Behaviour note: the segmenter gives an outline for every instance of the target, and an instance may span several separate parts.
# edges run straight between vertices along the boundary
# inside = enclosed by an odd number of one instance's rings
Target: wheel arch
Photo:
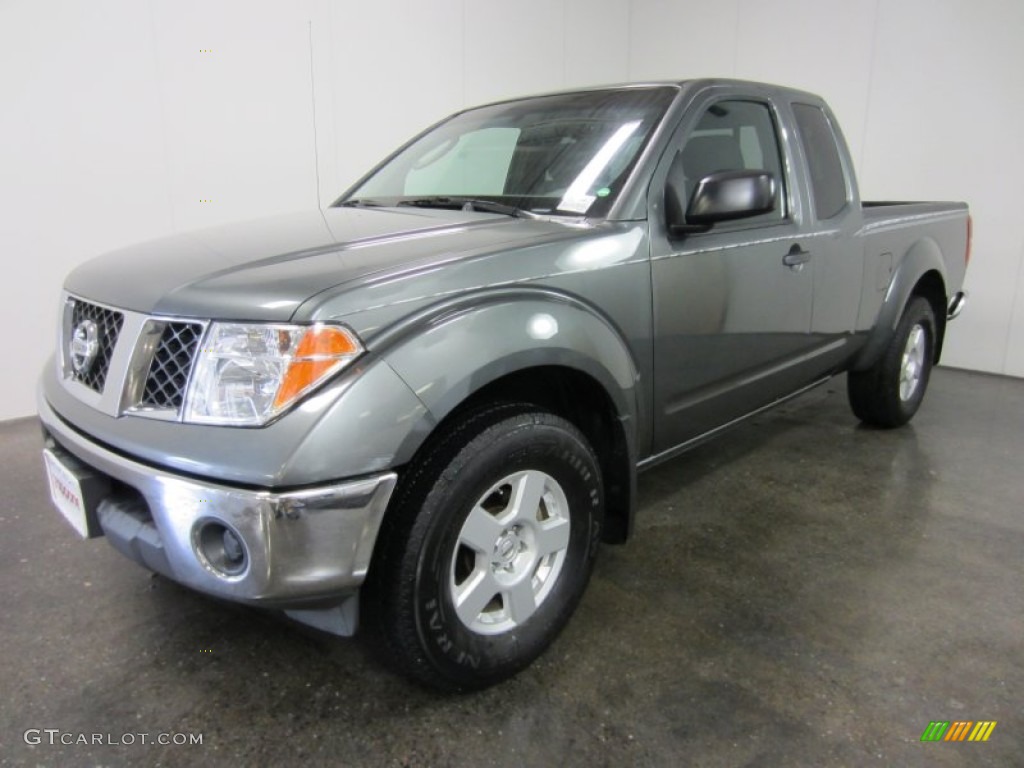
[[[913,288],[907,299],[908,303],[912,297],[919,296],[926,299],[931,306],[935,317],[936,333],[933,354],[933,363],[937,364],[940,360],[946,328],[946,318],[947,296],[944,280],[937,270],[932,269],[922,275]]]
[[[378,352],[422,401],[428,412],[408,431],[406,441],[398,452],[398,464],[414,462],[436,436],[470,410],[494,403],[526,403],[567,418],[587,437],[599,458],[604,483],[606,512],[603,540],[622,543],[629,535],[635,506],[637,428],[641,417],[637,383],[640,376],[626,342],[610,322],[582,302],[560,295],[527,290],[515,295],[494,296],[427,315],[413,327],[393,336],[395,342]]]
[[[606,543],[623,543],[630,535],[635,504],[635,473],[632,453],[625,426],[608,393],[597,380],[580,370],[562,366],[536,366],[515,371],[492,381],[465,399],[442,420],[438,428],[445,428],[469,411],[495,403],[524,403],[563,417],[581,431],[594,449],[601,467],[605,499],[605,516],[602,538]]]
[[[936,336],[933,363],[939,362],[945,332],[947,299],[946,286],[946,270],[940,247],[931,237],[925,237],[916,241],[906,253],[895,271],[888,287],[876,321],[863,348],[850,368],[855,371],[867,370],[878,360],[886,348],[907,305],[914,296],[921,296],[928,300],[935,316]]]

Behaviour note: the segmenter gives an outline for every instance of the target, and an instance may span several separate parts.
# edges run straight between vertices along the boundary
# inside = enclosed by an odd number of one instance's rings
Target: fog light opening
[[[206,521],[199,526],[195,538],[196,549],[202,561],[211,569],[219,575],[226,576],[237,576],[246,570],[248,563],[247,551],[243,539],[232,529],[219,521]]]

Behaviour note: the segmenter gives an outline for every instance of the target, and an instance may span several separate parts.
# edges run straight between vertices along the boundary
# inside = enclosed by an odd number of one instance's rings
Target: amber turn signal
[[[319,325],[308,328],[298,345],[275,397],[275,408],[285,407],[328,376],[334,373],[362,351],[362,347],[352,334],[336,326]]]

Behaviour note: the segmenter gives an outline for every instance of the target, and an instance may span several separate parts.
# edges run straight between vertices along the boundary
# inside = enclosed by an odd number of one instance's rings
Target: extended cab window
[[[746,170],[766,170],[776,178],[778,192],[773,212],[743,220],[743,224],[783,218],[784,214],[784,181],[775,124],[769,106],[760,102],[736,100],[715,102],[706,110],[684,144],[682,152],[682,162],[687,200],[691,199],[698,182],[706,176],[719,171]]]
[[[816,216],[819,220],[830,219],[836,215],[845,207],[847,200],[846,183],[834,133],[823,110],[816,106],[794,103],[793,108],[800,139],[808,165],[811,179]]]

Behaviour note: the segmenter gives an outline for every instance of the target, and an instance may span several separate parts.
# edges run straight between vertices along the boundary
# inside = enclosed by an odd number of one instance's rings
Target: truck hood
[[[64,286],[69,292],[100,303],[149,314],[234,320],[287,321],[302,303],[321,292],[352,281],[358,282],[419,267],[428,269],[442,263],[567,232],[563,225],[548,221],[519,219],[487,213],[426,209],[331,208],[326,210],[260,219],[166,237],[115,251],[85,263],[70,274]]]

